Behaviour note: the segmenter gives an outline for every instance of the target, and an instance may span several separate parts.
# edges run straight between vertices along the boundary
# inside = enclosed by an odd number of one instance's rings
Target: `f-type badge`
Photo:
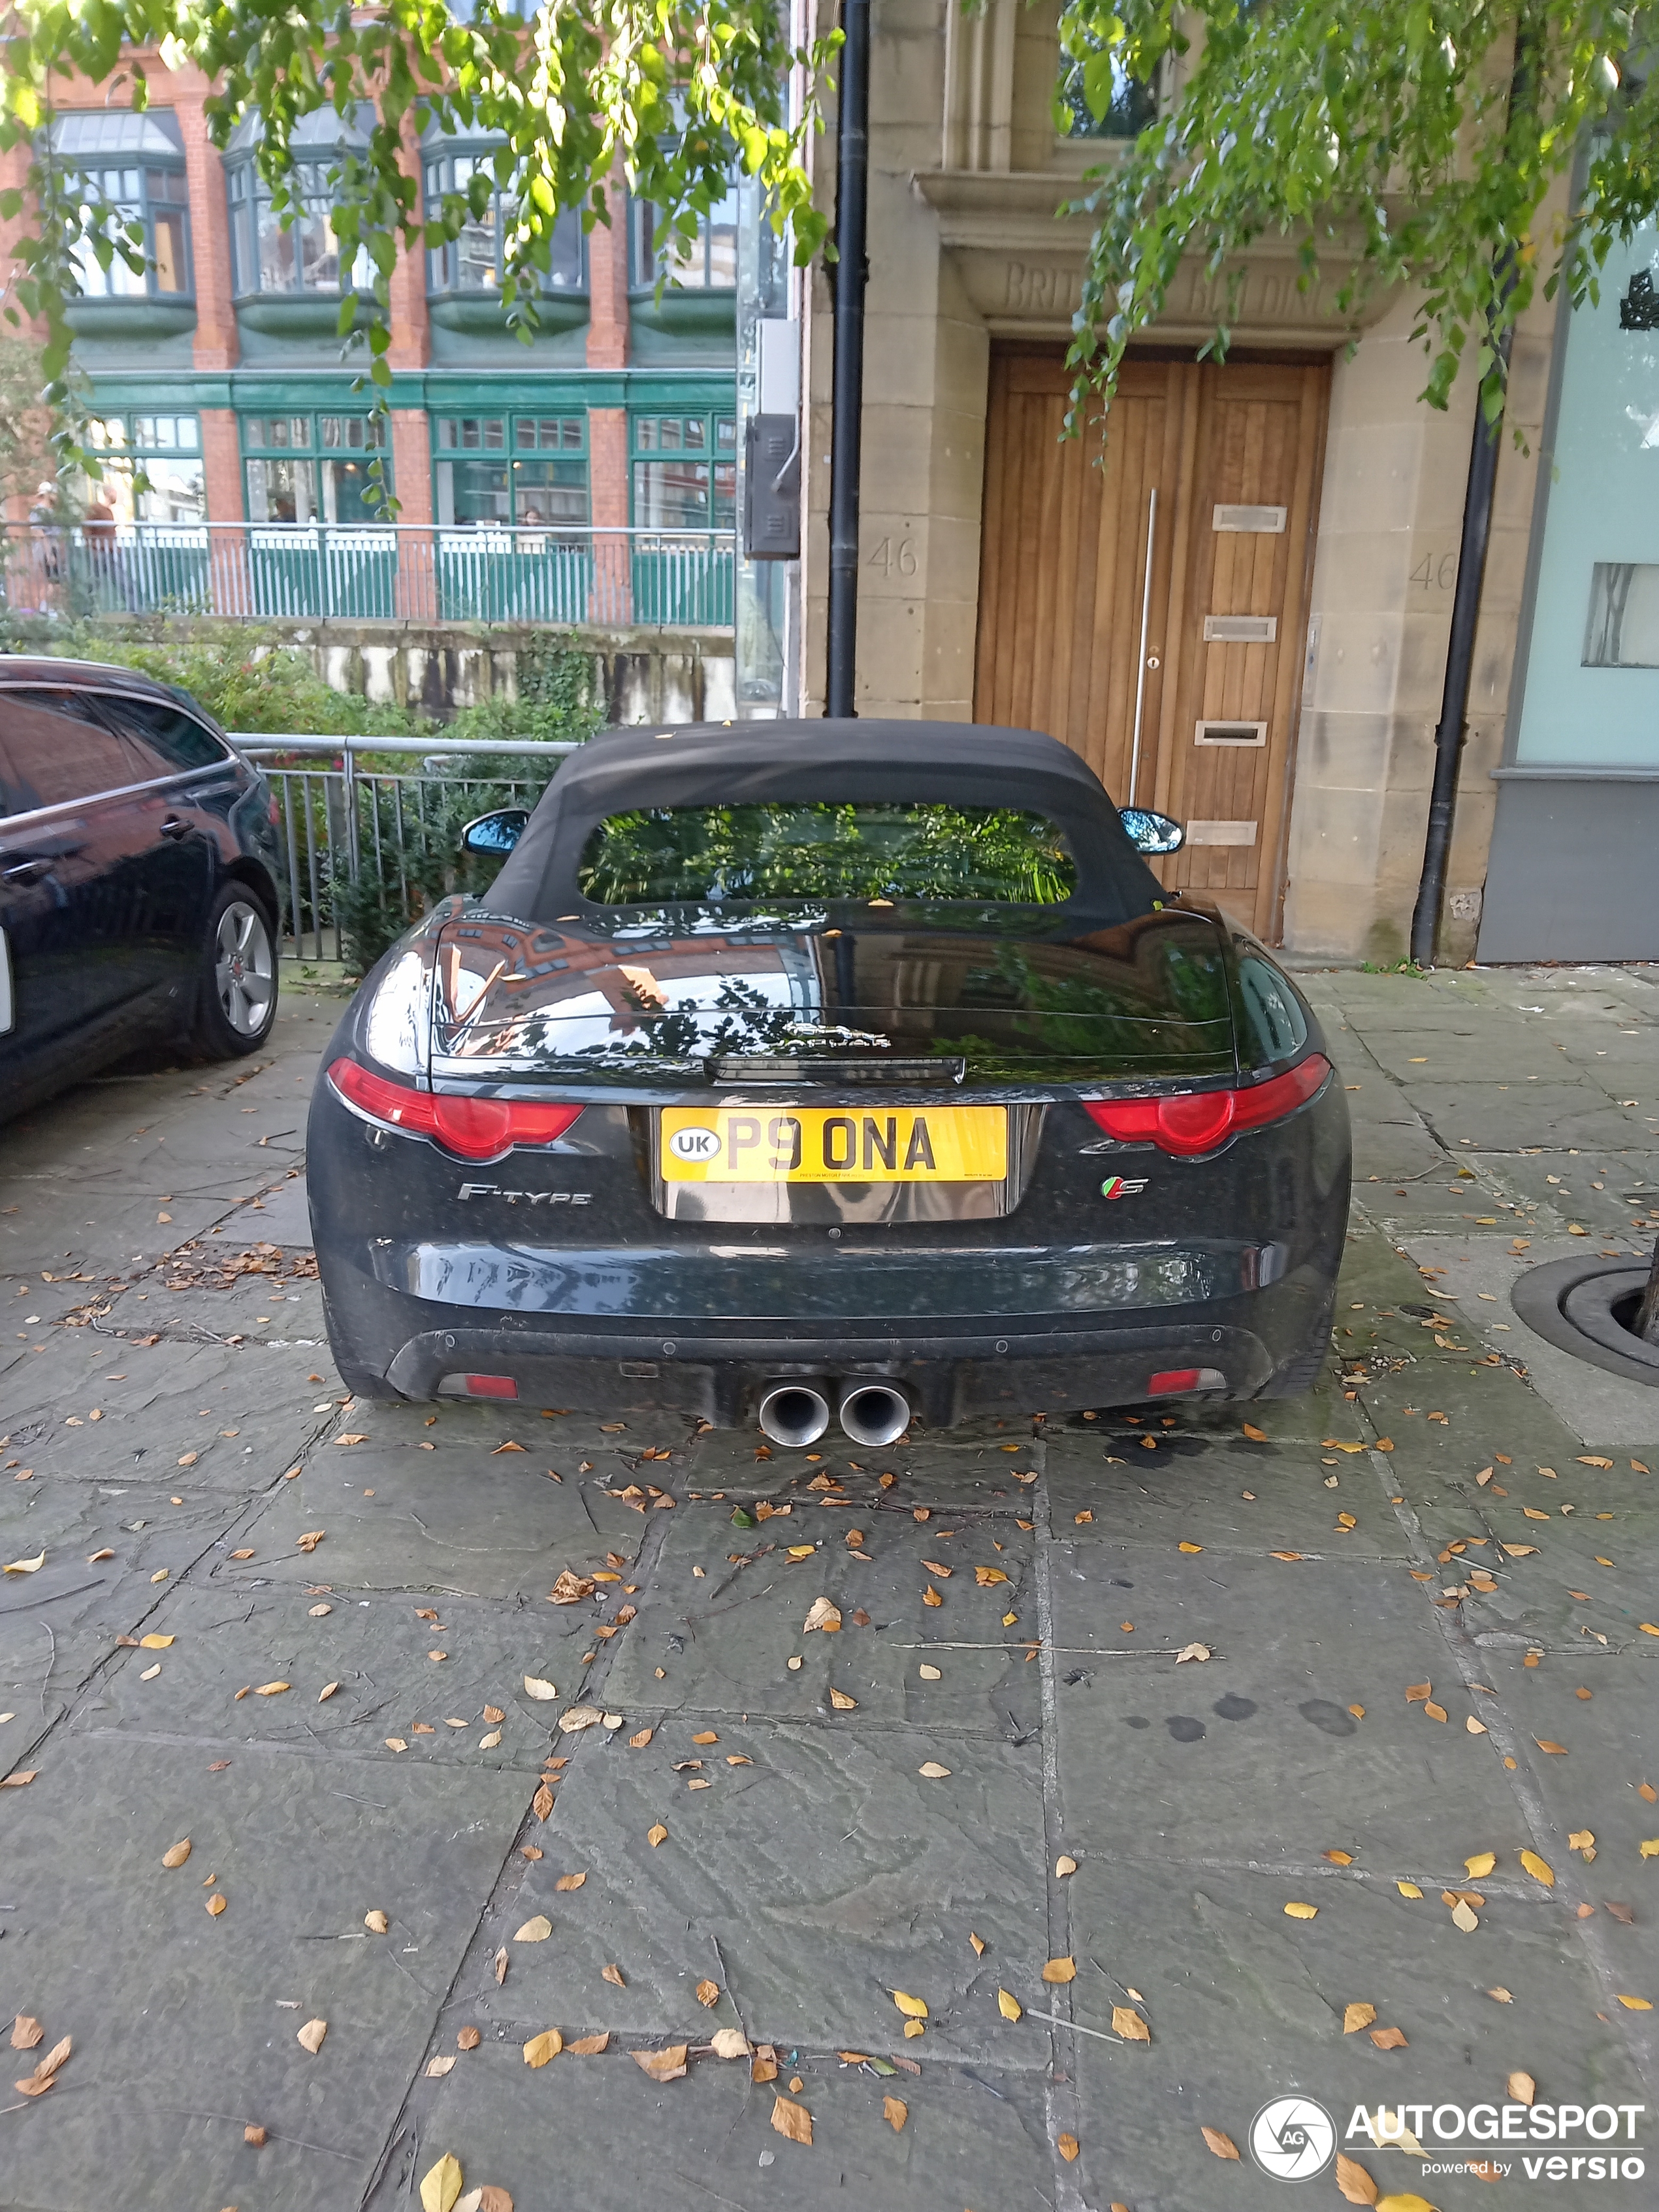
[[[1101,1195],[1109,1200],[1139,1195],[1147,1187],[1147,1179],[1127,1179],[1114,1176],[1103,1180],[1101,1186]]]

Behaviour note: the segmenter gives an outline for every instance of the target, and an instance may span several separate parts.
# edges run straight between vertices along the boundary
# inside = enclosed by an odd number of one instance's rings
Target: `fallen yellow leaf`
[[[838,1689],[832,1687],[829,1692],[830,1701],[833,1709],[838,1711],[848,1711],[856,1709],[857,1700]]]
[[[687,2045],[680,2044],[655,2051],[636,2051],[631,2053],[636,2064],[653,2080],[663,2082],[684,2077],[686,2072]]]
[[[552,1933],[551,1923],[544,1915],[537,1915],[529,1919],[516,1930],[514,1940],[526,1942],[538,1942],[547,1939]]]
[[[29,1574],[39,1571],[45,1564],[46,1554],[44,1551],[32,1559],[18,1560],[6,1565],[0,1571],[7,1574]]]
[[[285,1680],[276,1680],[256,1687],[254,1694],[263,1697],[269,1697],[285,1692],[290,1689],[291,1685]]]
[[[1553,1887],[1556,1875],[1547,1863],[1529,1850],[1523,1850],[1518,1854],[1522,1866],[1533,1878],[1547,1887]]]
[[[1178,1545],[1178,1550],[1183,1553],[1194,1554],[1200,1553],[1204,1549],[1202,1546],[1183,1540]]]
[[[147,1650],[163,1650],[170,1648],[176,1640],[173,1634],[149,1633],[140,1639],[140,1648]]]
[[[1073,2163],[1080,2154],[1080,2145],[1077,2137],[1068,2133],[1060,2133],[1056,2139],[1056,2147],[1061,2157],[1068,2163]]]
[[[891,1993],[896,2007],[908,2019],[926,2019],[928,2015],[928,2008],[926,2002],[905,1991],[896,1990]]]
[[[1478,1879],[1491,1875],[1496,1868],[1496,1856],[1494,1852],[1487,1850],[1470,1855],[1465,1858],[1466,1871],[1472,1879]]]
[[[383,1934],[389,1931],[389,1917],[383,1909],[374,1908],[364,1915],[364,1927],[371,1932]]]
[[[521,2048],[524,2063],[533,2069],[539,2069],[544,2066],[564,2048],[562,2033],[556,2028],[540,2033],[530,2039]]]
[[[1345,2034],[1355,2033],[1371,2025],[1376,2018],[1375,2008],[1368,2002],[1362,2001],[1350,2003],[1344,2009],[1343,2031]]]
[[[1056,1878],[1065,1878],[1077,1871],[1078,1863],[1068,1855],[1063,1854],[1057,1858],[1054,1869]]]
[[[1076,1978],[1076,1969],[1074,1959],[1068,1955],[1049,1959],[1042,1968],[1042,1978],[1046,1984],[1069,1984]]]
[[[452,2212],[460,2195],[463,2184],[462,2168],[453,2154],[445,2154],[422,2179],[420,2185],[421,2203],[424,2212]]]
[[[227,1909],[227,1899],[222,1893],[216,1893],[207,1900],[205,1907],[210,1917],[217,1917]]]
[[[1301,1901],[1292,1901],[1285,1905],[1283,1910],[1285,1916],[1304,1920],[1310,1920],[1316,1916],[1318,1910],[1317,1906]]]
[[[522,1678],[526,1693],[533,1699],[540,1701],[550,1701],[557,1697],[556,1686],[544,1679],[532,1677],[526,1674]]]
[[[1004,2019],[1016,2023],[1023,2015],[1023,2008],[1016,1998],[1006,1990],[1000,1988],[998,1991],[998,2002],[1000,2013]]]
[[[1650,2001],[1638,1996],[1619,1994],[1617,2001],[1628,2010],[1644,2012],[1652,2010],[1654,2007]]]
[[[771,2120],[773,2130],[789,2140],[809,2147],[812,2142],[812,2122],[811,2114],[806,2107],[781,2094],[775,2094]]]
[[[1114,2031],[1126,2040],[1151,2043],[1150,2027],[1134,2007],[1114,2006],[1112,2012],[1112,2024]]]
[[[930,1760],[923,1764],[917,1771],[924,1778],[934,1779],[949,1778],[952,1771],[936,1761]]]
[[[888,2094],[884,2098],[883,2116],[896,2133],[902,2131],[908,2118],[908,2104],[903,2100]]]
[[[296,2039],[309,2054],[315,2055],[319,2052],[328,2032],[328,2021],[320,2018],[315,2018],[304,2024],[297,2033]]]
[[[1335,2165],[1335,2178],[1340,2192],[1348,2203],[1366,2206],[1375,2206],[1378,2195],[1377,2186],[1367,2171],[1353,2160],[1339,2152]]]
[[[659,1846],[662,1841],[665,1840],[669,1832],[664,1825],[657,1823],[647,1832],[647,1840],[653,1848]]]

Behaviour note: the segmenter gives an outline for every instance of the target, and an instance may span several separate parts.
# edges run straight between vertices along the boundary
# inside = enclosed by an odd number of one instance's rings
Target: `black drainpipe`
[[[837,137],[837,191],[828,622],[825,713],[828,717],[854,717],[865,299],[867,276],[866,246],[870,0],[843,0]]]
[[[1504,418],[1488,423],[1479,398],[1470,458],[1441,714],[1435,738],[1435,761],[1420,886],[1411,924],[1411,958],[1419,968],[1431,968],[1443,895],[1461,760],[1467,732],[1467,714],[1476,630],[1489,544],[1494,489]],[[1506,368],[1511,333],[1506,329],[1497,349]]]

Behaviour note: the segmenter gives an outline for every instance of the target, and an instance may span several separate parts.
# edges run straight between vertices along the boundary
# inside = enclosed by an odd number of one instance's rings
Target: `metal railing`
[[[424,767],[441,768],[470,757],[493,760],[562,757],[576,749],[575,741],[405,739],[231,732],[232,742],[264,772],[277,803],[285,947],[290,957],[346,960],[374,927],[398,928],[453,884],[459,859],[459,829],[465,820],[497,806],[533,804],[548,778],[398,771],[361,765],[362,757],[419,756]]]
[[[565,526],[507,528],[416,524],[345,525],[313,523],[165,523],[0,526],[0,593],[8,610],[78,619],[103,615],[200,615],[256,619],[730,629],[734,619],[734,534],[731,530],[679,531]]]

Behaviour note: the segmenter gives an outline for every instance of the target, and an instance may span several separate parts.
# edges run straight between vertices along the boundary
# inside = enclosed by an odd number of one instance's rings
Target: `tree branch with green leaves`
[[[1326,261],[1340,266],[1334,309],[1352,323],[1379,291],[1401,286],[1420,304],[1415,333],[1430,356],[1423,398],[1443,410],[1462,368],[1473,369],[1489,422],[1502,413],[1507,370],[1503,337],[1537,294],[1594,301],[1605,257],[1659,206],[1659,80],[1641,57],[1630,10],[1591,0],[1066,0],[1061,44],[1091,112],[1103,118],[1127,81],[1174,83],[1174,97],[1116,160],[1091,170],[1073,209],[1095,225],[1071,351],[1075,426],[1093,398],[1109,404],[1127,346],[1159,319],[1180,264],[1196,263],[1221,289],[1222,308],[1206,352],[1224,356],[1242,285],[1239,254],[1269,235],[1295,240],[1303,291],[1314,292]],[[1552,188],[1571,173],[1574,189],[1565,221],[1542,216]]]
[[[131,50],[157,50],[167,69],[193,64],[215,86],[206,106],[210,136],[222,150],[250,110],[261,118],[254,158],[280,219],[296,214],[291,142],[302,118],[331,108],[342,128],[327,178],[343,271],[365,255],[373,279],[368,301],[343,286],[341,344],[366,345],[365,380],[380,406],[391,379],[390,279],[398,258],[456,239],[499,184],[512,194],[516,214],[505,240],[501,292],[509,325],[530,338],[561,213],[580,209],[586,226],[611,219],[608,191],[616,173],[659,215],[659,245],[692,239],[738,167],[761,180],[775,225],[793,227],[796,258],[808,260],[827,231],[803,161],[806,136],[819,122],[813,100],[840,34],[793,48],[773,0],[568,0],[521,15],[494,0],[452,9],[441,0],[386,0],[300,10],[288,0],[15,0],[5,39],[0,149],[27,145],[32,158],[26,187],[0,195],[0,217],[21,223],[14,295],[23,313],[42,323],[48,400],[67,411],[65,459],[88,462],[74,432],[67,307],[82,292],[77,270],[88,257],[144,270],[143,234],[88,191],[50,144],[50,121],[66,77],[106,88],[125,78],[133,108],[146,106],[150,88]],[[493,167],[425,209],[404,141],[409,125],[501,138]],[[790,81],[803,68],[809,96],[792,118]]]

